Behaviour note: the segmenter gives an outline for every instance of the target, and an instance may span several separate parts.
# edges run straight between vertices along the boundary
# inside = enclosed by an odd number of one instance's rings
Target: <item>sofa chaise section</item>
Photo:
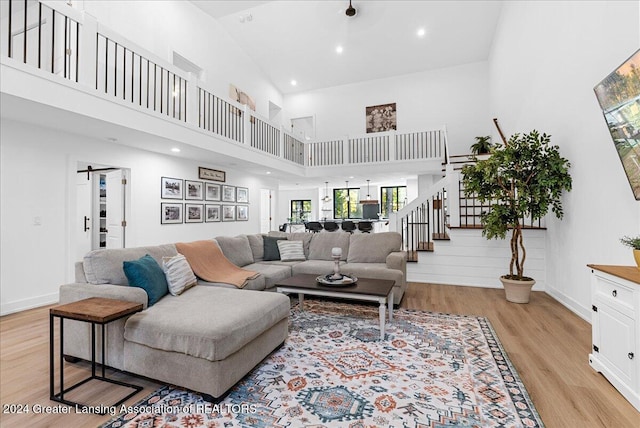
[[[289,299],[283,295],[252,290],[212,286],[202,282],[177,296],[167,294],[152,306],[148,308],[148,296],[144,289],[130,286],[123,270],[123,262],[140,259],[148,253],[162,266],[162,258],[178,255],[174,244],[121,249],[102,249],[89,252],[82,262],[76,265],[76,283],[60,286],[60,303],[67,303],[91,297],[104,297],[143,303],[143,311],[106,325],[105,362],[107,366],[177,385],[217,398],[221,396],[271,352],[284,342],[288,334]],[[65,355],[87,360],[91,358],[91,332],[89,324],[66,320],[65,325]],[[261,274],[253,284],[264,290],[264,278]]]
[[[282,344],[286,338],[288,329],[289,300],[275,293],[201,286],[197,286],[178,296],[167,295],[150,309],[132,315],[126,323],[124,333],[124,352],[125,370],[165,382],[186,386],[197,391],[220,397],[274,349],[273,344]]]

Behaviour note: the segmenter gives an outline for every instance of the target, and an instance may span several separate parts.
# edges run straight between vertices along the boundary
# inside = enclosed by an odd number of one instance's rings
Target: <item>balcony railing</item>
[[[0,2],[1,49],[2,55],[15,60],[73,81],[78,82],[79,60],[80,23],[76,20],[43,3],[33,0],[10,0]]]
[[[187,106],[186,102],[187,88],[187,80],[180,75],[136,52],[122,43],[98,32],[96,38],[96,90],[132,103],[142,108],[148,109],[181,121],[186,121]]]
[[[282,160],[307,167],[328,167],[428,160],[439,160],[446,163],[447,151],[446,133],[443,129],[408,133],[396,131],[361,135],[321,141],[303,141],[287,130],[250,110],[244,105],[217,95],[195,77],[123,37],[98,22],[92,16],[81,14],[66,3],[31,0],[0,0],[0,32],[1,56],[9,62],[15,61],[76,83],[83,90],[169,120],[176,121],[232,144],[237,144]]]

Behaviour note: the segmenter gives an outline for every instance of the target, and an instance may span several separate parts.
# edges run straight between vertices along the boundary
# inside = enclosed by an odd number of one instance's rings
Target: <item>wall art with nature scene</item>
[[[369,133],[384,132],[398,129],[397,128],[396,109],[396,103],[386,104],[366,107],[366,132]]]

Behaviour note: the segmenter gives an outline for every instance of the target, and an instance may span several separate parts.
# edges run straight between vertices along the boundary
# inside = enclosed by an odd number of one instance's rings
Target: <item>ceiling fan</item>
[[[353,7],[350,0],[349,2],[349,6],[346,10],[345,12],[347,16],[352,17],[356,15],[357,14],[357,10]]]

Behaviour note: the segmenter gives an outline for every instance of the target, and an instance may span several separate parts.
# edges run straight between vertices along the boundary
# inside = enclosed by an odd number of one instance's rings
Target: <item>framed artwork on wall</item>
[[[203,182],[197,181],[185,180],[185,186],[186,190],[185,199],[188,200],[203,200]]]
[[[235,221],[236,217],[236,206],[234,205],[223,205],[223,208],[222,221]]]
[[[199,223],[203,222],[203,204],[185,204],[185,212],[186,214],[185,223]]]
[[[221,186],[218,184],[209,183],[205,183],[205,200],[208,201],[220,201],[221,199]]]
[[[396,107],[396,103],[391,103],[380,105],[365,107],[366,117],[366,133],[384,132],[398,129],[397,128]]]
[[[236,190],[236,202],[241,203],[248,203],[249,201],[248,192],[248,188],[242,187],[237,187]]]
[[[219,205],[207,204],[205,206],[205,222],[220,222],[221,220],[221,206]]]
[[[209,169],[210,168],[199,167],[199,178],[208,180],[224,182],[226,181],[226,174],[224,171]]]
[[[249,207],[246,205],[238,205],[236,208],[237,220],[240,221],[247,221],[248,219],[248,211]]]
[[[236,200],[235,187],[233,186],[223,185],[222,188],[222,201],[225,202],[235,202]]]
[[[161,199],[183,199],[183,180],[174,178],[165,177],[161,177]]]
[[[161,203],[161,224],[179,224],[183,223],[183,203]]]

